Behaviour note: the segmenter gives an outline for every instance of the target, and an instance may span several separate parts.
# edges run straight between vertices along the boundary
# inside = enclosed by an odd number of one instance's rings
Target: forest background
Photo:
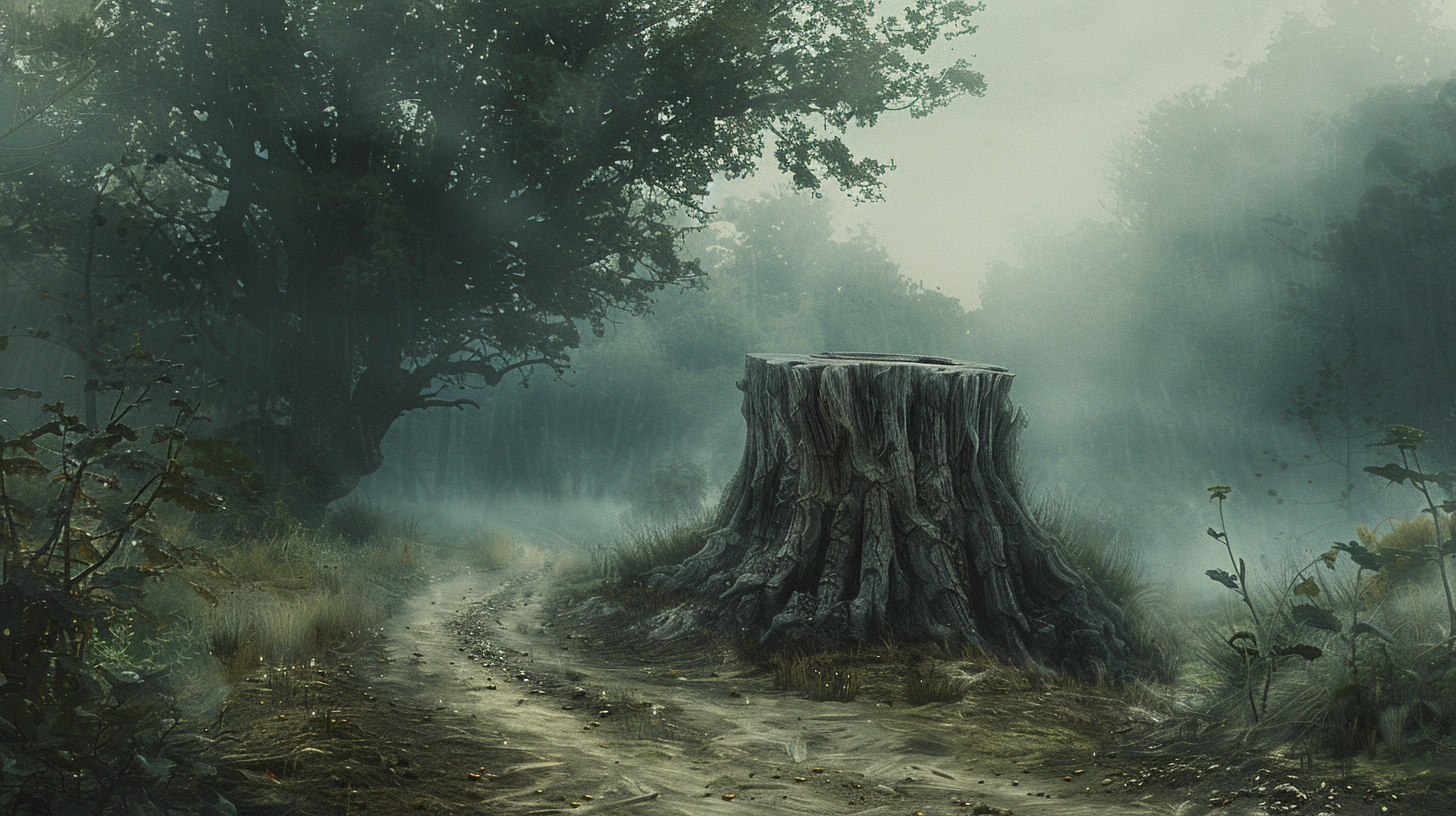
[[[991,268],[979,304],[964,304],[904,275],[873,234],[852,228],[853,210],[834,197],[789,193],[713,200],[710,224],[685,234],[681,257],[698,259],[702,269],[654,296],[649,314],[603,313],[603,336],[577,330],[568,368],[515,371],[487,390],[468,380],[439,397],[473,402],[406,412],[383,439],[383,463],[361,483],[356,499],[454,502],[529,497],[631,503],[667,479],[706,499],[735,469],[743,438],[736,383],[746,352],[775,350],[866,350],[940,355],[1007,365],[1019,375],[1014,395],[1028,413],[1022,460],[1035,485],[1093,507],[1115,508],[1170,556],[1197,542],[1202,526],[1175,521],[1203,502],[1203,487],[1220,482],[1259,502],[1248,518],[1270,536],[1326,538],[1320,526],[1411,515],[1384,502],[1384,482],[1361,472],[1384,425],[1394,421],[1431,431],[1441,460],[1449,462],[1456,421],[1450,371],[1456,360],[1456,253],[1456,39],[1431,4],[1331,0],[1318,18],[1289,17],[1264,56],[1221,87],[1191,89],[1151,109],[1117,154],[1108,218],[1028,242],[1019,257]],[[7,277],[0,318],[11,335],[58,331],[44,288]],[[38,381],[68,365],[66,351],[54,347],[6,355],[0,364],[7,381]]]

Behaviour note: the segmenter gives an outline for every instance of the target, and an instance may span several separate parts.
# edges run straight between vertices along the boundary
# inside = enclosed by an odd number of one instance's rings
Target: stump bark
[[[741,466],[727,488],[702,551],[657,576],[658,589],[707,596],[708,622],[770,642],[814,647],[884,638],[970,644],[1027,664],[1084,675],[1103,670],[1117,674],[1129,651],[1122,612],[1069,568],[1028,513],[1015,471],[1016,443],[1022,421],[1007,396],[1014,375],[1002,368],[938,358],[851,354],[800,355],[757,354],[747,357],[743,408],[748,434]],[[661,623],[680,630],[683,619],[668,614]]]

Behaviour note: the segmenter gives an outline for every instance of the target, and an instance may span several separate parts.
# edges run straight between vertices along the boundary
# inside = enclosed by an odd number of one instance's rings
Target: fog
[[[1355,527],[1415,516],[1412,499],[1360,471],[1394,451],[1371,447],[1387,422],[1429,426],[1442,450],[1450,400],[1415,383],[1447,382],[1372,323],[1415,320],[1398,286],[1354,304],[1328,230],[1354,214],[1366,190],[1391,181],[1365,155],[1393,139],[1438,167],[1450,137],[1415,120],[1456,66],[1448,8],[1425,12],[1403,3],[1254,4],[1211,6],[1164,3],[992,5],[978,16],[978,32],[934,59],[968,56],[987,77],[987,92],[923,120],[891,116],[851,139],[856,149],[895,159],[880,201],[861,204],[830,190],[820,199],[788,193],[788,182],[765,167],[751,179],[715,183],[710,200],[719,220],[688,242],[709,273],[705,290],[662,294],[651,316],[623,321],[576,354],[574,373],[495,389],[480,412],[406,416],[386,440],[386,464],[360,488],[370,500],[453,491],[618,501],[624,511],[647,475],[677,464],[702,468],[711,491],[724,484],[737,466],[743,428],[733,383],[747,351],[845,349],[940,354],[1009,366],[1019,377],[1012,396],[1028,417],[1021,464],[1034,493],[1072,502],[1087,514],[1116,519],[1163,577],[1201,580],[1212,484],[1235,485],[1234,527],[1270,567],[1352,537]],[[970,312],[963,322],[949,318],[939,292]],[[1432,335],[1406,336],[1424,348],[1444,342]]]
[[[1456,489],[1456,4],[1401,0],[1121,0],[864,2],[116,0],[0,4],[0,491],[0,811],[101,813],[550,812],[631,805],[645,815],[741,804],[779,813],[941,812],[1113,813],[1260,797],[1261,808],[1365,811],[1397,793],[1411,813],[1447,813],[1456,719],[1456,599],[1450,587]]]

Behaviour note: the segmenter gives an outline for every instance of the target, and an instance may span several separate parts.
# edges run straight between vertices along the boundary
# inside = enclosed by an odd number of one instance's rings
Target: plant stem
[[[1218,498],[1218,511],[1220,519],[1220,530],[1223,534],[1222,539],[1230,558],[1234,573],[1238,578],[1238,587],[1241,597],[1251,613],[1257,635],[1262,635],[1262,626],[1258,615],[1247,588],[1245,577],[1245,570],[1240,562],[1233,554],[1227,531],[1223,508],[1224,499]],[[1262,645],[1259,650],[1262,654]]]
[[[1447,604],[1449,620],[1448,637],[1456,637],[1456,601],[1453,601],[1453,595],[1446,565],[1446,557],[1442,552],[1441,517],[1434,503],[1424,479],[1412,480],[1426,500],[1429,511],[1432,515],[1436,562],[1440,573]],[[1415,465],[1416,472],[1421,476],[1425,476],[1420,464],[1418,454],[1413,449],[1410,453]],[[1403,464],[1406,464],[1406,451],[1401,449]]]

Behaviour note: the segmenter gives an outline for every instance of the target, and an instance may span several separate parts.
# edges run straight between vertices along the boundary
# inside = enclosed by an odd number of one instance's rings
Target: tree
[[[864,0],[713,2],[553,0],[532,3],[300,0],[117,0],[97,7],[98,70],[76,108],[75,122],[104,130],[136,182],[115,192],[137,202],[137,222],[111,262],[144,293],[151,311],[204,338],[202,366],[229,379],[228,434],[250,442],[275,472],[292,476],[295,506],[313,515],[380,465],[379,440],[407,410],[467,404],[443,394],[451,386],[494,386],[514,370],[563,367],[584,326],[599,334],[615,314],[644,312],[654,292],[698,273],[677,251],[712,177],[749,174],[768,148],[798,187],[815,190],[831,180],[864,197],[874,197],[886,164],[852,155],[841,136],[896,109],[922,117],[961,95],[982,93],[983,78],[961,61],[938,72],[919,59],[936,41],[970,34],[976,6],[961,0],[924,0],[898,17],[882,17]]]
[[[1305,428],[1293,440],[1285,422],[1299,386],[1318,388],[1321,363],[1345,357],[1348,317],[1369,313],[1369,295],[1350,296],[1330,258],[1325,224],[1350,218],[1373,180],[1365,157],[1381,141],[1415,139],[1432,148],[1418,103],[1456,68],[1453,31],[1436,25],[1431,3],[1330,0],[1320,20],[1290,17],[1261,59],[1218,88],[1193,88],[1156,106],[1128,141],[1116,165],[1114,219],[1027,247],[1023,260],[991,272],[976,323],[983,353],[1014,363],[1023,381],[1017,386],[1031,417],[1027,457],[1079,491],[1087,484],[1121,501],[1144,502],[1166,485],[1169,508],[1183,490],[1201,490],[1209,472],[1250,474],[1250,482],[1232,486],[1291,495],[1316,479],[1282,468],[1308,461],[1288,448],[1309,446]],[[1099,479],[1097,475],[1122,470],[1149,474],[1146,480]],[[1351,484],[1331,480],[1308,490],[1322,498]],[[1375,345],[1360,337],[1361,355],[1373,361]],[[1391,264],[1386,274],[1401,275],[1415,267]],[[1272,468],[1267,450],[1285,453]]]
[[[481,398],[479,412],[420,412],[397,424],[384,446],[388,460],[369,482],[369,491],[408,488],[434,453],[414,439],[437,439],[445,420],[455,415],[460,436],[449,452],[450,489],[470,495],[526,493],[556,497],[562,491],[597,497],[622,497],[623,490],[651,479],[656,470],[689,461],[705,464],[714,483],[726,482],[741,453],[744,429],[735,382],[742,378],[744,355],[758,350],[882,350],[950,356],[966,356],[968,316],[955,300],[904,279],[882,248],[863,233],[843,241],[834,239],[827,201],[787,194],[722,202],[713,221],[689,240],[685,253],[701,259],[702,276],[690,287],[662,294],[650,315],[616,327],[603,339],[587,337],[573,356],[569,381],[532,382],[530,388],[495,389]]]

